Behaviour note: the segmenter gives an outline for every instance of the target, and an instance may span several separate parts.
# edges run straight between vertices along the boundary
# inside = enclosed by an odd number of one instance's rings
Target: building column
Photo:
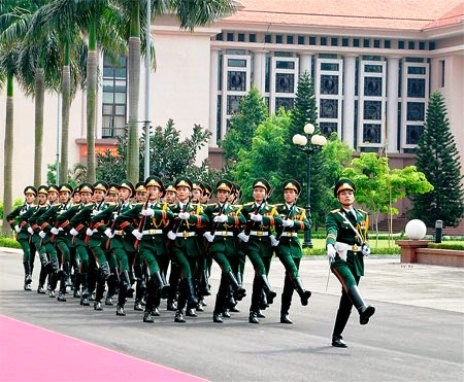
[[[303,52],[300,56],[300,60],[299,71],[300,77],[306,70],[309,74],[311,78],[312,76],[311,72],[312,70],[312,54],[304,53]]]
[[[219,50],[214,48],[211,49],[210,66],[210,99],[209,122],[209,129],[212,134],[209,143],[209,147],[217,147],[217,107],[218,91],[219,55]]]
[[[398,102],[398,92],[399,70],[399,57],[387,57],[387,118],[386,129],[387,151],[389,153],[398,153]],[[406,88],[402,90],[406,93]]]
[[[344,83],[343,124],[341,132],[342,132],[342,139],[350,148],[354,148],[354,142],[355,100],[356,63],[356,56],[352,55],[346,55],[344,58],[344,71],[343,75]]]
[[[265,81],[266,55],[266,51],[262,50],[253,51],[254,55],[254,63],[253,84],[259,91],[263,97],[265,93]]]

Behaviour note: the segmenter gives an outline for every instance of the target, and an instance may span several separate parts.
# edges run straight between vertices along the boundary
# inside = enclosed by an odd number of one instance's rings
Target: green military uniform
[[[175,319],[176,322],[185,322],[183,315],[183,310],[187,302],[188,315],[195,315],[194,310],[198,303],[193,284],[192,277],[197,267],[197,262],[200,250],[197,238],[197,231],[201,231],[209,222],[208,217],[205,215],[201,204],[181,203],[180,202],[170,207],[175,219],[168,236],[172,240],[174,240],[174,247],[173,252],[181,273],[182,279],[180,287],[180,294]],[[192,183],[190,179],[184,177],[176,179],[175,188],[186,187],[192,190]],[[179,213],[188,213],[188,219],[183,219],[179,218]]]
[[[259,323],[258,317],[260,307],[265,305],[260,303],[263,290],[266,296],[267,304],[272,304],[276,294],[270,287],[267,277],[270,267],[273,251],[270,238],[271,233],[271,228],[276,225],[276,219],[278,223],[281,219],[277,214],[274,206],[269,205],[265,200],[258,204],[255,202],[248,203],[244,205],[241,212],[247,220],[245,231],[238,236],[246,240],[245,246],[245,250],[253,265],[255,272],[255,276],[253,284],[253,289],[249,320],[250,323]],[[267,180],[260,178],[253,183],[253,189],[258,188],[263,188],[268,196],[271,188]],[[252,219],[256,216],[260,216],[261,221],[256,221]]]
[[[80,264],[80,281],[82,286],[81,297],[81,305],[87,306],[90,305],[88,298],[90,293],[89,290],[89,265],[90,261],[89,259],[88,244],[86,240],[86,233],[92,212],[96,205],[93,201],[88,203],[80,205],[80,208],[74,216],[70,219],[68,229],[71,235],[74,236],[73,242],[76,247],[76,255]],[[86,193],[93,194],[94,190],[93,185],[85,183],[80,186],[79,194]]]
[[[37,291],[39,293],[45,293],[44,288],[45,281],[47,277],[48,271],[48,260],[45,248],[42,245],[42,239],[39,235],[40,231],[40,227],[38,224],[38,220],[42,214],[46,212],[49,207],[49,203],[46,203],[42,205],[39,204],[29,218],[28,222],[29,224],[28,231],[31,235],[31,241],[34,245],[38,251],[41,264],[41,270],[39,276],[39,283]],[[42,185],[38,187],[38,194],[46,195],[48,196],[48,185]]]
[[[337,254],[331,263],[331,269],[342,285],[342,294],[332,336],[332,345],[336,347],[348,347],[343,341],[341,335],[350,315],[352,306],[355,305],[360,315],[360,323],[363,325],[368,323],[369,317],[373,315],[375,310],[372,306],[368,306],[364,301],[359,291],[358,286],[360,279],[364,274],[364,255],[363,250],[367,251],[367,244],[368,216],[366,212],[359,209],[352,208],[349,210],[339,209],[331,211],[327,216],[326,221],[327,238],[326,242],[328,249],[328,255],[333,246]],[[335,184],[334,196],[339,198],[339,194],[343,191],[348,191],[354,194],[356,189],[353,183],[347,179],[341,179]]]
[[[292,298],[293,292],[295,289],[300,297],[302,305],[306,306],[311,295],[310,291],[305,290],[301,279],[299,276],[299,267],[302,256],[302,250],[300,241],[298,237],[298,232],[310,229],[310,223],[306,216],[304,209],[296,206],[295,204],[291,205],[285,203],[280,205],[276,206],[277,212],[283,220],[278,229],[277,238],[279,243],[276,247],[276,253],[285,268],[286,272],[282,296],[281,315],[280,319],[281,323],[286,323],[291,324],[292,322],[288,316]],[[297,181],[291,179],[284,181],[284,190],[291,190],[295,191],[296,195],[300,195],[301,187]]]
[[[10,225],[10,226],[16,233],[16,238],[21,246],[23,253],[23,265],[25,274],[24,281],[24,290],[29,291],[31,290],[32,276],[32,272],[34,259],[31,255],[30,233],[27,230],[28,225],[27,224],[28,219],[31,215],[36,207],[33,203],[29,204],[26,203],[18,207],[5,217],[6,219]],[[37,191],[35,187],[31,186],[27,186],[24,190],[24,196],[30,195],[37,196]]]
[[[216,297],[216,301],[213,313],[213,321],[219,323],[223,322],[220,315],[226,310],[225,303],[229,286],[232,286],[236,300],[241,300],[245,295],[245,291],[238,282],[234,274],[232,264],[236,270],[238,260],[237,256],[236,243],[234,239],[234,231],[243,225],[246,221],[240,211],[240,207],[233,206],[227,201],[223,204],[219,203],[205,207],[205,213],[208,217],[210,222],[207,233],[205,235],[209,243],[209,253],[214,260],[218,263],[222,270],[220,286]],[[216,186],[216,191],[222,190],[230,193],[232,189],[232,184],[226,180],[220,180]]]

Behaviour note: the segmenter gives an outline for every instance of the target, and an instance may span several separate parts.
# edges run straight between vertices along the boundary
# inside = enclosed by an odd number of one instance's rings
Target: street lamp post
[[[310,228],[304,232],[304,238],[303,247],[313,247],[311,236],[311,228],[312,220],[310,196],[311,192],[310,190],[311,182],[311,155],[321,150],[321,149],[327,142],[326,138],[320,135],[314,134],[315,129],[313,124],[308,123],[304,127],[304,131],[305,135],[297,134],[294,135],[292,141],[296,145],[297,149],[305,153],[307,158],[307,168],[306,172],[307,182],[307,198],[305,207],[307,216],[310,223]]]

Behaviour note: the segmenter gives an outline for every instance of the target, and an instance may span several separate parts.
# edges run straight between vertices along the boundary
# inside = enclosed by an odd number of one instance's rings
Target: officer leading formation
[[[240,204],[241,187],[225,179],[219,180],[215,186],[192,182],[188,177],[180,177],[173,183],[165,183],[156,175],[134,185],[128,179],[114,185],[99,181],[94,184],[84,183],[74,189],[70,184],[29,186],[24,189],[25,203],[6,216],[23,250],[24,291],[32,291],[34,259],[37,252],[41,266],[38,278],[37,294],[46,294],[62,303],[67,301],[67,291],[71,290],[82,306],[93,305],[94,310],[100,311],[114,305],[116,316],[125,316],[127,300],[133,298],[135,311],[142,311],[142,322],[153,323],[160,314],[161,299],[167,299],[166,310],[174,312],[174,322],[182,324],[205,310],[205,297],[212,294],[209,279],[213,262],[221,268],[221,277],[212,312],[213,323],[222,324],[234,313],[240,312],[237,305],[247,294],[243,282],[245,259],[249,258],[254,271],[248,320],[253,325],[266,318],[264,311],[278,298],[268,279],[274,252],[285,268],[284,284],[280,304],[280,324],[291,324],[290,311],[294,290],[298,295],[301,305],[308,306],[311,292],[305,288],[299,273],[302,250],[299,234],[311,227],[303,208],[296,206],[302,187],[296,180],[288,179],[282,183],[284,204],[269,204],[272,188],[267,179],[259,178],[253,182],[253,202]],[[330,260],[330,268],[343,287],[332,335],[332,346],[348,347],[341,336],[354,305],[358,311],[361,325],[366,325],[376,310],[362,299],[358,284],[364,273],[364,257],[370,254],[368,239],[368,213],[354,207],[355,185],[348,179],[341,179],[335,184],[334,194],[342,207],[327,214],[327,254]],[[214,194],[216,203],[207,203]]]

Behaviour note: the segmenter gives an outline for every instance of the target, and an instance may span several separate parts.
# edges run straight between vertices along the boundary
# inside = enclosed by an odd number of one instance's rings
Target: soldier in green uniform
[[[115,293],[116,287],[119,282],[119,275],[117,259],[113,253],[108,250],[109,243],[109,239],[104,233],[106,229],[110,226],[113,214],[119,208],[119,186],[116,184],[110,184],[108,187],[107,196],[105,202],[105,208],[91,217],[89,230],[86,235],[91,236],[91,242],[100,240],[100,248],[104,253],[107,264],[104,262],[100,263],[100,270],[101,274],[106,280],[108,287],[108,291],[105,300],[105,305],[113,306],[112,297]],[[94,305],[94,310],[103,310],[101,302],[104,292],[104,286],[100,282],[97,287]],[[101,259],[101,254],[96,256]]]
[[[342,337],[343,330],[349,318],[353,304],[359,312],[361,326],[367,324],[370,317],[375,313],[375,308],[366,304],[362,297],[358,286],[360,279],[364,274],[364,257],[370,254],[367,235],[368,225],[368,214],[364,211],[353,207],[355,199],[355,186],[350,179],[341,179],[335,184],[334,195],[341,204],[341,208],[331,211],[327,216],[326,221],[327,237],[326,241],[328,257],[331,261],[331,269],[342,285],[342,293],[332,335],[332,346],[346,348],[347,346]]]
[[[296,206],[297,199],[301,191],[301,186],[296,180],[290,179],[284,181],[283,186],[285,203],[277,206],[277,211],[282,219],[282,223],[277,230],[277,238],[273,238],[276,254],[284,266],[286,271],[282,299],[280,318],[280,323],[292,324],[292,320],[289,317],[289,310],[291,303],[294,289],[296,290],[300,297],[303,306],[307,305],[311,292],[305,289],[299,274],[299,267],[302,256],[302,250],[300,241],[298,237],[298,231],[303,231],[309,229],[310,223],[306,217],[304,209]]]
[[[124,308],[127,297],[132,297],[134,291],[132,287],[131,268],[135,255],[135,239],[133,235],[127,235],[124,228],[130,224],[128,221],[119,220],[119,216],[130,210],[132,206],[130,199],[134,194],[135,190],[133,184],[128,180],[123,180],[119,187],[119,194],[120,204],[118,208],[114,213],[112,226],[105,229],[105,234],[111,239],[109,247],[112,252],[116,257],[118,261],[120,270],[120,285],[116,315],[121,316],[126,316]]]
[[[92,196],[95,190],[92,184],[88,183],[82,183],[79,190],[81,201],[79,210],[72,216],[67,227],[71,236],[73,236],[73,242],[76,247],[76,253],[80,266],[81,296],[80,304],[84,306],[90,306],[89,297],[89,268],[91,263],[89,256],[89,247],[86,238],[86,233],[92,212],[96,204],[92,200]]]
[[[235,299],[239,301],[246,295],[246,291],[238,283],[234,274],[231,264],[237,265],[237,260],[234,236],[234,230],[242,226],[246,221],[244,217],[240,212],[240,208],[232,205],[228,202],[228,198],[232,190],[232,183],[224,179],[218,182],[216,186],[216,192],[218,203],[206,207],[205,213],[210,219],[209,230],[203,234],[209,244],[209,254],[218,264],[222,271],[220,284],[213,313],[213,321],[219,323],[223,323],[222,315],[226,309],[225,304],[229,286],[233,289]]]
[[[261,178],[254,181],[253,186],[253,196],[254,202],[243,204],[242,213],[247,220],[245,230],[237,235],[245,244],[245,250],[254,267],[255,273],[250,311],[249,316],[249,322],[257,324],[259,323],[258,315],[260,314],[260,301],[263,290],[268,304],[272,304],[276,294],[270,287],[267,276],[269,272],[273,251],[270,238],[271,230],[280,219],[277,214],[275,208],[267,202],[271,187],[266,179]]]
[[[148,194],[148,198],[146,203],[138,205],[120,216],[120,220],[130,222],[137,218],[141,217],[139,226],[136,229],[132,224],[126,225],[125,230],[135,236],[138,242],[138,249],[141,261],[147,265],[149,277],[147,284],[147,298],[143,318],[143,322],[151,323],[155,322],[153,318],[155,306],[155,299],[160,296],[164,289],[170,288],[168,287],[165,277],[161,272],[161,268],[160,264],[167,261],[166,243],[165,242],[164,231],[169,225],[172,219],[173,215],[166,204],[161,202],[160,200],[164,187],[161,179],[155,176],[149,176],[144,183]]]
[[[38,194],[38,204],[31,215],[28,220],[28,225],[27,230],[31,236],[31,243],[33,243],[39,254],[41,265],[41,269],[39,275],[39,280],[37,292],[39,294],[46,294],[44,287],[48,272],[48,259],[44,248],[42,248],[42,239],[39,235],[40,227],[37,222],[40,216],[47,210],[48,206],[48,185],[40,185],[37,190]]]
[[[167,244],[168,258],[170,261],[170,270],[168,282],[169,288],[167,299],[167,311],[177,311],[177,303],[178,287],[180,279],[180,271],[174,256],[173,251],[173,246]],[[165,183],[165,189],[163,197],[164,202],[169,206],[174,205],[177,201],[177,196],[176,189],[173,182]],[[163,270],[164,274],[168,275],[167,274],[169,263],[165,264],[165,268]]]
[[[56,248],[55,241],[55,237],[51,231],[51,229],[55,224],[57,213],[61,206],[61,202],[59,198],[60,188],[55,185],[49,185],[48,192],[49,208],[37,219],[37,223],[40,227],[39,235],[42,239],[42,246],[47,254],[49,262],[49,276],[50,284],[49,297],[55,297],[55,290],[58,279],[61,275],[60,270],[60,262]],[[58,300],[61,301],[66,301],[63,294],[59,293]]]
[[[208,218],[204,213],[201,204],[194,204],[190,203],[191,192],[193,185],[190,179],[185,177],[181,177],[176,180],[175,186],[177,193],[178,203],[171,208],[175,218],[171,229],[167,235],[170,240],[174,241],[174,247],[173,252],[181,273],[182,280],[180,286],[180,291],[177,309],[175,316],[175,322],[185,322],[184,313],[184,308],[187,303],[187,316],[191,316],[196,317],[195,308],[198,304],[198,300],[195,292],[192,278],[197,266],[197,261],[199,254],[199,248],[197,238],[197,232],[203,229],[208,223]]]
[[[31,186],[27,186],[24,190],[25,199],[25,203],[17,208],[7,215],[6,219],[12,228],[16,233],[16,238],[20,245],[23,251],[23,263],[25,275],[24,280],[24,285],[23,287],[25,291],[31,291],[32,289],[31,285],[32,281],[32,272],[34,259],[31,255],[31,251],[30,236],[27,230],[27,221],[35,208],[34,202],[37,195],[37,191],[35,187]]]

